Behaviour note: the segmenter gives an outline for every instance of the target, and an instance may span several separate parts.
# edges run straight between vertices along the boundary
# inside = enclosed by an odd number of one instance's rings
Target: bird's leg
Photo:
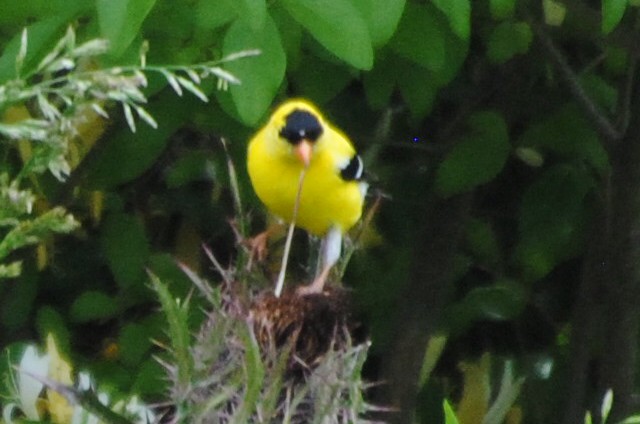
[[[340,256],[342,245],[342,232],[339,227],[331,227],[323,239],[321,245],[320,260],[317,274],[313,282],[309,285],[298,288],[297,293],[301,295],[305,295],[317,293],[321,293],[331,270],[338,260]]]

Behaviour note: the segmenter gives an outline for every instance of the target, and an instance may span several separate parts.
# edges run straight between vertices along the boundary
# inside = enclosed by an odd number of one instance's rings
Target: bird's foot
[[[322,293],[326,282],[332,267],[329,266],[324,268],[322,272],[318,275],[312,283],[308,285],[299,287],[296,289],[296,293],[300,296],[303,296]]]
[[[253,237],[245,239],[240,242],[247,247],[249,251],[249,260],[247,266],[250,269],[254,261],[262,262],[266,259],[268,252],[268,242],[270,235],[270,231],[269,230],[262,232]]]

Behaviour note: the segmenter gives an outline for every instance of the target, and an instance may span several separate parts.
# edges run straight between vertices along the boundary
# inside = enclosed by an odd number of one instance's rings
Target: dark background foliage
[[[237,249],[230,221],[234,212],[222,136],[238,169],[241,196],[256,233],[264,227],[264,210],[251,191],[244,164],[247,141],[277,101],[296,96],[312,99],[349,136],[363,155],[374,185],[388,194],[374,219],[374,229],[350,263],[343,281],[352,289],[374,345],[366,369],[371,379],[387,382],[373,392],[378,402],[402,407],[393,419],[407,423],[412,415],[429,424],[440,419],[442,397],[458,401],[466,384],[458,363],[478,360],[485,351],[500,360],[511,359],[526,382],[516,403],[524,422],[582,422],[585,409],[596,408],[607,388],[613,388],[615,417],[633,413],[637,366],[640,187],[640,95],[637,82],[638,10],[634,1],[420,0],[190,0],[0,1],[0,84],[15,78],[14,63],[22,28],[27,26],[31,40],[25,63],[33,67],[72,23],[80,38],[105,37],[112,47],[98,66],[136,64],[142,41],[149,41],[148,64],[189,64],[217,58],[245,49],[260,49],[262,54],[223,65],[243,82],[221,91],[209,80],[202,87],[212,100],[205,104],[188,92],[178,98],[163,78],[150,79],[148,109],[160,125],[157,130],[141,124],[134,134],[116,110],[107,122],[92,117],[84,130],[95,142],[62,185],[46,174],[33,183],[42,202],[65,206],[82,224],[82,230],[16,253],[26,261],[21,277],[0,282],[0,345],[43,338],[49,332],[56,334],[64,351],[107,384],[154,399],[163,393],[163,372],[154,359],[151,338],[162,339],[163,325],[144,268],[170,282],[173,294],[185,298],[192,286],[175,264],[175,258],[216,281],[200,246],[205,242],[225,264],[233,264]],[[428,340],[436,333],[449,338],[433,375],[423,387],[418,382]],[[2,145],[6,170],[18,159],[9,144]]]

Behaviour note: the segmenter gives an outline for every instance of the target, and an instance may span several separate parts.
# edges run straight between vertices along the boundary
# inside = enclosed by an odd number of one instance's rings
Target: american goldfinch
[[[313,235],[322,237],[320,271],[311,285],[302,289],[304,294],[321,292],[330,270],[339,258],[342,244],[342,235],[358,221],[362,213],[367,184],[362,181],[363,165],[352,144],[344,134],[327,122],[315,106],[306,101],[297,99],[287,101],[276,109],[265,126],[251,139],[248,148],[248,171],[255,192],[271,213],[290,223],[294,220],[294,210],[299,196],[294,224]]]

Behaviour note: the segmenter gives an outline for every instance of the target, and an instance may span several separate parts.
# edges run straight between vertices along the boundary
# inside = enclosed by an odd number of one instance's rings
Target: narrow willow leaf
[[[214,75],[220,79],[233,84],[239,84],[242,82],[232,74],[223,69],[219,67],[211,67],[213,68],[209,68],[209,72]]]
[[[171,73],[161,68],[160,72],[164,75],[168,82],[171,86],[178,96],[182,96],[182,89],[175,76]]]
[[[246,49],[237,52],[231,53],[222,58],[218,63],[221,63],[233,61],[243,58],[261,55],[262,51],[259,49]]]
[[[145,121],[148,125],[157,130],[158,126],[158,125],[156,121],[151,114],[150,114],[142,107],[137,105],[133,105],[137,113],[141,119]]]
[[[72,59],[66,58],[61,58],[54,61],[48,66],[46,68],[47,71],[53,73],[61,71],[67,71],[75,68],[75,63]]]
[[[123,108],[126,120],[132,132],[135,133],[136,131],[136,127],[132,112],[130,105],[126,103],[122,103]]]
[[[207,96],[192,82],[185,78],[178,75],[176,78],[180,85],[200,99],[204,102],[208,102],[209,100]]]
[[[38,105],[42,113],[48,120],[52,121],[60,117],[61,115],[60,111],[56,107],[50,103],[42,93],[39,93],[37,97]]]
[[[613,403],[613,391],[610,389],[608,389],[603,399],[601,407],[601,412],[602,422],[607,422],[607,419],[611,410]]]
[[[148,80],[145,74],[141,71],[137,69],[134,71],[134,75],[136,79],[137,85],[141,87],[147,87],[148,85]]]
[[[201,79],[197,72],[196,72],[192,69],[185,69],[185,72],[194,83],[199,84],[201,83]]]
[[[99,115],[106,119],[109,119],[109,116],[105,109],[100,105],[97,103],[92,103],[91,106],[92,109]]]
[[[71,53],[74,57],[85,56],[94,56],[103,54],[107,52],[109,48],[109,44],[108,40],[104,39],[97,38],[88,41],[75,48]]]
[[[28,35],[27,28],[24,28],[22,32],[20,46],[18,53],[16,57],[16,71],[19,76],[20,71],[24,63],[26,57],[28,45]]]

